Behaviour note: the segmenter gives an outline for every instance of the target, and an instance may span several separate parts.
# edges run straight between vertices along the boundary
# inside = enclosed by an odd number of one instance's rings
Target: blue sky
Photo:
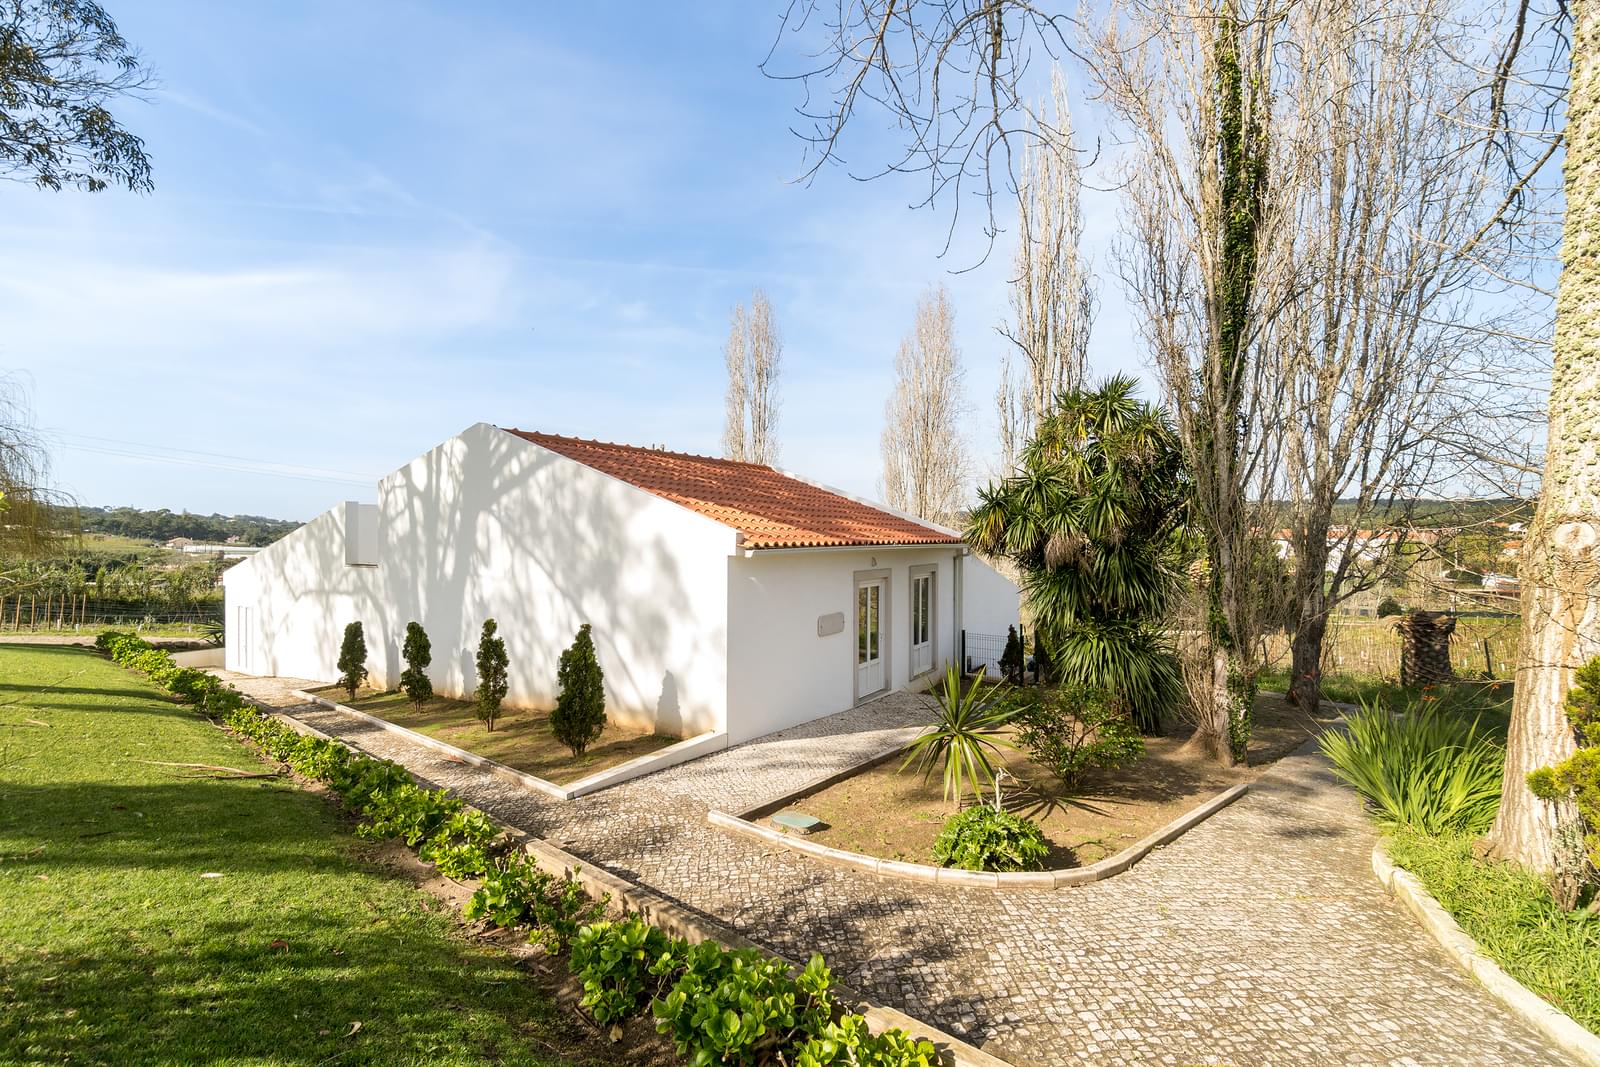
[[[770,294],[785,341],[782,465],[861,494],[877,490],[879,434],[895,349],[924,287],[941,280],[951,288],[968,376],[968,439],[982,469],[994,450],[993,406],[1012,237],[1004,233],[986,264],[967,272],[984,248],[977,212],[964,217],[946,256],[947,211],[911,210],[922,189],[913,177],[859,183],[837,168],[802,186],[803,145],[790,131],[803,90],[757,70],[773,41],[778,4],[474,5],[467,11],[403,3],[206,5],[108,0],[108,8],[160,77],[148,101],[123,104],[119,117],[146,140],[155,164],[155,194],[48,192],[0,182],[0,369],[26,372],[40,424],[53,435],[56,479],[83,502],[309,518],[344,497],[371,498],[372,487],[325,479],[380,475],[475,421],[706,452],[719,449],[724,378],[721,351],[731,307],[760,285]],[[1105,250],[1114,220],[1111,197],[1089,196],[1089,247],[1103,276],[1093,371],[1137,370],[1130,325]],[[861,116],[845,151],[864,166],[888,158],[898,142],[881,114]]]

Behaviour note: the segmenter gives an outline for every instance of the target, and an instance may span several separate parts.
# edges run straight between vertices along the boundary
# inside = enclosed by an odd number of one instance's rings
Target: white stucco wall
[[[336,661],[344,627],[351,621],[362,620],[370,650],[390,639],[384,627],[392,616],[383,610],[384,596],[378,568],[346,565],[346,530],[349,515],[363,515],[367,521],[376,522],[377,507],[352,503],[338,505],[286,537],[224,572],[226,668],[246,673],[329,681],[337,677]],[[241,626],[240,608],[250,609],[249,638]]]
[[[405,624],[421,621],[432,642],[431,677],[439,693],[466,698],[476,686],[475,652],[484,619],[495,618],[510,659],[508,703],[548,708],[555,701],[557,658],[588,621],[605,677],[609,714],[617,721],[682,736],[723,728],[726,706],[726,562],[736,540],[733,530],[487,424],[477,424],[380,481],[378,505],[340,506],[225,574],[229,669],[331,681],[344,625],[359,618],[366,630],[371,684],[383,687],[398,685]],[[248,639],[240,627],[239,607],[252,607],[256,618]],[[376,566],[349,566],[347,559],[377,559]]]
[[[759,551],[729,559],[729,731],[731,744],[849,708],[855,703],[855,573],[889,569],[886,639],[890,688],[903,688],[910,684],[910,569],[932,563],[936,568],[934,595],[934,668],[915,682],[921,685],[940,673],[954,655],[954,560],[958,546],[816,551]],[[836,612],[844,613],[844,631],[819,638],[818,617]]]

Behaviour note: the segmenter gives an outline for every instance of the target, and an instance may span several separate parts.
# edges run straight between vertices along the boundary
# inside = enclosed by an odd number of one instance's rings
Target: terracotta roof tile
[[[738,530],[746,548],[771,548],[960,543],[960,538],[776,471],[768,466],[513,429],[510,433]]]

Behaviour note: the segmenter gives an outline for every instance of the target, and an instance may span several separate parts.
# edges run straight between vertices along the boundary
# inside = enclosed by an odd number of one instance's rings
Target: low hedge
[[[570,967],[585,989],[579,1005],[600,1024],[616,1026],[647,1011],[693,1067],[787,1063],[802,1067],[933,1067],[940,1062],[935,1046],[894,1029],[872,1036],[862,1015],[843,1011],[832,1001],[830,972],[819,955],[795,974],[784,961],[751,949],[729,950],[709,941],[693,946],[669,937],[637,916],[603,921],[607,899],[590,900],[575,877],[550,875],[522,850],[510,850],[490,820],[447,792],[419,787],[401,765],[363,755],[335,741],[302,735],[245,700],[236,690],[206,672],[177,666],[170,654],[127,632],[107,631],[95,644],[119,664],[143,672],[162,688],[214,718],[302,776],[323,782],[363,819],[356,833],[371,839],[401,839],[450,878],[478,878],[480,883],[464,909],[464,916],[506,927],[527,926],[530,940],[556,954],[571,946]]]

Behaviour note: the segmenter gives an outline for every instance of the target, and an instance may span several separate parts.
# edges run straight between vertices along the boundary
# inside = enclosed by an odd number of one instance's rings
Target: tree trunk
[[[1320,665],[1327,624],[1327,615],[1325,610],[1308,619],[1303,615],[1297,626],[1291,648],[1291,673],[1289,697],[1297,709],[1309,716],[1315,716],[1320,708],[1321,694],[1320,684],[1321,676]]]
[[[1296,556],[1294,577],[1295,629],[1291,649],[1291,669],[1288,691],[1289,700],[1306,715],[1316,715],[1320,704],[1321,655],[1328,624],[1327,556],[1327,521],[1308,520],[1302,534],[1296,538]]]
[[[1527,787],[1528,772],[1564,760],[1574,749],[1574,737],[1563,708],[1573,669],[1600,653],[1600,117],[1595,110],[1600,89],[1600,3],[1583,0],[1572,5],[1573,31],[1565,168],[1566,210],[1554,340],[1547,451],[1540,500],[1525,543],[1529,548],[1520,565],[1523,622],[1501,806],[1487,842],[1490,855],[1513,860],[1563,883],[1574,877],[1583,852],[1572,803],[1540,801]]]
[[[1185,746],[1226,767],[1235,766],[1238,762],[1233,745],[1234,717],[1237,713],[1235,689],[1230,682],[1237,675],[1239,667],[1236,657],[1221,647],[1213,647],[1211,655],[1210,698],[1196,726],[1195,732]]]

